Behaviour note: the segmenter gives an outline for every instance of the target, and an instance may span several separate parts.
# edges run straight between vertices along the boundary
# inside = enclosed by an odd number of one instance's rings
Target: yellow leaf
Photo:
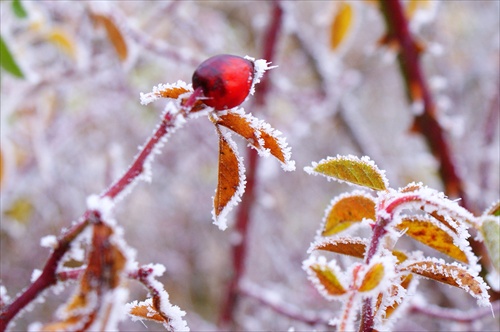
[[[325,289],[328,294],[334,296],[338,296],[346,293],[346,289],[344,288],[335,274],[335,272],[330,269],[326,266],[317,264],[315,264],[309,267],[314,273],[318,280],[320,284],[324,286]]]
[[[399,264],[405,261],[408,257],[405,253],[397,250],[393,250],[392,253],[396,258]]]
[[[323,250],[332,252],[351,256],[359,258],[364,258],[364,255],[368,241],[360,238],[352,237],[346,237],[342,238],[333,239],[329,238],[319,243],[316,243],[310,250]]]
[[[361,292],[365,292],[370,291],[377,287],[379,285],[385,274],[384,271],[384,265],[381,263],[377,263],[370,267],[370,268],[365,275],[363,280],[359,288],[360,293]]]
[[[417,11],[422,10],[428,10],[430,9],[432,4],[430,0],[408,0],[407,3],[405,13],[406,11],[406,16],[411,20],[415,15]]]
[[[104,27],[107,33],[108,38],[111,42],[120,60],[123,61],[127,58],[128,50],[126,42],[121,32],[114,22],[108,17],[104,15],[93,13],[92,17],[96,24]]]
[[[358,223],[365,219],[375,220],[375,201],[371,198],[365,195],[357,193],[353,193],[340,196],[332,201],[332,203],[328,209],[324,219],[324,228],[322,234],[324,236],[332,235],[340,232],[348,228],[354,223]]]
[[[76,59],[76,50],[74,42],[68,33],[63,30],[59,28],[54,28],[49,31],[47,35],[47,40],[48,40],[57,46],[65,53],[73,59]]]
[[[166,322],[165,318],[159,313],[158,313],[150,303],[142,302],[139,305],[131,307],[128,313],[131,315],[139,317],[143,319],[151,320],[160,323]]]
[[[25,224],[29,221],[33,214],[34,210],[34,206],[28,198],[22,197],[14,201],[10,206],[4,213],[5,216],[12,218],[23,224]]]
[[[489,295],[487,291],[487,286],[481,278],[472,273],[465,267],[455,264],[448,264],[441,260],[431,259],[424,261],[420,261],[401,267],[401,270],[410,272],[462,289],[477,299],[480,305],[489,305]]]
[[[334,158],[329,157],[317,163],[313,163],[313,166],[304,170],[312,174],[320,174],[328,178],[370,188],[376,190],[382,191],[387,189],[388,182],[383,171],[379,170],[377,166],[367,157],[360,158],[351,155],[347,156],[338,156]]]
[[[230,136],[222,134],[218,126],[216,126],[219,137],[219,155],[218,178],[218,182],[216,192],[214,196],[214,213],[215,223],[222,229],[226,229],[225,220],[225,215],[233,205],[239,201],[244,189],[245,180],[244,179],[244,167],[242,162],[238,157],[236,153],[236,147],[230,138]]]
[[[405,235],[409,236],[414,239],[438,251],[464,263],[470,263],[464,251],[454,244],[453,237],[447,232],[443,230],[430,221],[424,218],[414,217],[406,217],[395,227],[401,231],[405,231]]]
[[[331,24],[330,31],[330,46],[332,50],[336,50],[345,40],[349,34],[352,28],[353,23],[354,11],[352,5],[345,1],[341,1],[339,5]]]

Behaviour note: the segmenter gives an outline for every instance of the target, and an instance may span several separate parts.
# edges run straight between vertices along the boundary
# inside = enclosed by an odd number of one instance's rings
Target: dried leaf
[[[145,319],[155,321],[159,323],[169,322],[159,313],[155,309],[152,305],[152,303],[142,302],[138,304],[137,305],[131,306],[128,313],[133,316],[137,316],[141,319]]]
[[[229,134],[223,134],[217,125],[216,127],[219,137],[219,155],[218,182],[216,192],[214,198],[214,222],[219,228],[223,230],[227,227],[225,217],[228,212],[236,203],[240,201],[243,193],[245,184],[244,167],[242,160],[238,157],[235,144],[232,140]]]
[[[480,230],[482,235],[484,239],[484,243],[487,249],[490,258],[494,268],[500,274],[500,218],[492,216],[484,216],[483,222],[482,222]]]
[[[24,75],[13,56],[4,40],[0,34],[0,67],[9,73],[16,77],[20,78],[24,78]]]
[[[315,274],[319,283],[324,287],[326,292],[330,295],[334,296],[338,296],[347,293],[346,289],[342,285],[332,269],[329,269],[328,266],[316,264],[311,266],[310,267],[311,271]]]
[[[127,44],[121,32],[112,19],[107,16],[95,13],[93,13],[92,16],[93,19],[96,24],[104,27],[107,33],[108,38],[111,42],[120,60],[123,61],[127,59],[128,51]]]
[[[249,114],[245,114],[241,109],[232,109],[225,114],[217,115],[213,122],[219,125],[230,129],[246,139],[250,146],[254,148],[262,155],[268,155],[269,153],[278,159],[282,164],[283,169],[289,171],[295,169],[294,162],[290,160],[291,156],[286,142],[279,131],[275,130],[267,123],[256,118]]]
[[[348,156],[338,156],[334,158],[329,157],[317,163],[313,163],[311,167],[305,168],[306,172],[313,174],[320,174],[330,179],[366,187],[376,190],[386,190],[388,186],[388,182],[383,171],[382,171],[367,157],[360,158],[350,155]]]
[[[88,257],[87,267],[82,275],[77,291],[59,311],[60,320],[46,325],[41,328],[42,331],[71,330],[84,331],[94,324],[98,324],[104,331],[107,325],[110,311],[112,306],[117,304],[113,302],[113,291],[119,287],[121,283],[122,275],[126,262],[126,258],[119,248],[112,241],[113,229],[109,226],[103,223],[97,223],[93,225],[92,245]],[[96,317],[99,317],[99,322],[96,322]],[[104,297],[105,293],[110,296]]]
[[[400,305],[402,303],[400,302],[394,301],[391,305],[387,306],[385,310],[385,317],[386,319],[390,317]],[[408,274],[401,277],[401,279],[400,286],[407,290],[408,290],[409,287],[413,279],[413,275],[412,274]],[[393,285],[392,290],[393,296],[395,296],[395,293],[399,290],[394,286]]]
[[[333,239],[329,238],[325,239],[320,242],[313,244],[309,251],[316,250],[323,250],[332,252],[351,256],[359,258],[364,258],[364,254],[369,241],[358,237],[344,237]]]
[[[370,268],[366,273],[360,286],[358,290],[361,292],[365,292],[370,291],[377,287],[379,285],[383,278],[385,274],[384,269],[384,265],[381,263],[377,263],[370,267]]]
[[[46,39],[51,42],[57,46],[66,54],[73,59],[76,59],[76,48],[74,42],[67,32],[59,28],[54,28],[48,32]]]
[[[373,198],[362,193],[358,192],[354,192],[354,193],[342,195],[333,200],[329,207],[327,208],[324,220],[324,226],[322,234],[324,236],[332,235],[340,232],[346,229],[355,223],[359,223],[364,219],[376,220],[375,211],[375,206],[376,204]]]
[[[462,289],[478,300],[478,304],[484,306],[489,305],[489,295],[487,291],[488,286],[484,282],[484,281],[473,272],[469,270],[465,267],[457,264],[448,264],[441,260],[433,259],[411,263],[410,263],[401,267],[401,270],[410,272]]]
[[[354,12],[352,4],[345,1],[340,2],[334,17],[333,18],[330,29],[330,46],[332,50],[336,50],[346,39],[352,29],[354,16]]]
[[[405,231],[405,235],[409,236],[414,239],[438,251],[464,263],[469,263],[466,253],[456,245],[453,237],[447,232],[439,227],[433,222],[430,219],[417,217],[409,217],[403,218],[401,222],[395,227],[401,231]]]

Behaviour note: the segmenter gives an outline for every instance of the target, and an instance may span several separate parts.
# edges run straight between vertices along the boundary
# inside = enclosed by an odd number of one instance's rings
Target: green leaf
[[[495,270],[500,274],[500,218],[492,216],[485,216],[480,229],[482,235],[484,239],[484,242]]]
[[[23,6],[20,0],[13,0],[12,3],[12,8],[15,15],[19,18],[25,18],[28,16],[27,12]]]
[[[491,205],[483,214],[484,215],[500,216],[500,200]]]
[[[3,68],[3,69],[16,77],[20,78],[24,78],[24,76],[21,70],[17,64],[6,44],[2,36],[0,36],[0,67]]]
[[[319,174],[325,176],[330,179],[366,187],[380,191],[386,190],[388,186],[388,181],[383,171],[381,171],[367,156],[360,158],[350,155],[346,156],[338,156],[334,158],[330,157],[317,163],[313,163],[312,167],[306,167],[304,170],[310,174]]]

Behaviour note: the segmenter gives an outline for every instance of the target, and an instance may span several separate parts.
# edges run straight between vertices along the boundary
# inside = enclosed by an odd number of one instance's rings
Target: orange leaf
[[[338,296],[346,293],[347,291],[340,282],[333,270],[328,268],[328,266],[317,264],[313,264],[315,265],[310,266],[310,270],[314,273],[316,277],[318,282],[323,286],[326,292],[330,295],[334,296]]]
[[[330,179],[366,187],[379,191],[386,190],[388,186],[388,182],[383,171],[382,171],[367,157],[359,158],[351,155],[345,156],[338,156],[334,158],[330,157],[317,163],[313,163],[312,167],[306,167],[305,171],[311,174],[320,174]]]
[[[245,183],[244,166],[242,161],[237,155],[235,142],[234,144],[229,133],[223,134],[217,125],[216,127],[219,138],[219,155],[218,182],[216,192],[214,198],[214,208],[213,212],[214,222],[222,231],[227,228],[225,217],[231,208],[240,201],[244,190]]]
[[[447,232],[439,227],[429,219],[417,217],[408,217],[403,219],[396,227],[398,229],[405,232],[406,235],[440,252],[465,263],[469,263],[466,253],[456,245],[455,246],[453,237]]]
[[[325,239],[322,241],[313,245],[310,250],[323,250],[332,252],[351,256],[359,258],[364,258],[364,254],[368,243],[368,241],[364,239],[356,237],[343,237],[345,238],[330,239],[332,238]]]
[[[108,38],[111,42],[120,60],[123,61],[127,58],[128,52],[127,45],[125,40],[121,32],[114,22],[107,16],[95,13],[93,13],[92,16],[93,19],[96,24],[104,27],[106,31]]]
[[[324,228],[321,236],[329,236],[340,232],[346,229],[355,223],[359,223],[364,219],[376,220],[375,211],[375,201],[370,197],[360,192],[354,192],[350,194],[345,194],[335,198],[327,209],[324,219]]]
[[[354,11],[352,5],[345,1],[339,2],[339,6],[332,21],[330,29],[330,47],[335,50],[343,43],[349,34],[352,28],[353,23]]]
[[[228,110],[227,114],[217,115],[213,121],[217,124],[225,127],[235,132],[247,140],[247,142],[259,152],[259,154],[264,155],[270,154],[277,158],[282,164],[283,169],[289,171],[295,169],[294,162],[290,160],[290,152],[286,142],[280,135],[281,133],[275,130],[265,122],[258,119],[249,114],[245,114],[241,109]]]
[[[168,322],[150,303],[144,302],[142,302],[130,308],[128,313],[133,316],[136,316],[142,319],[145,319],[155,321],[160,323],[167,322]]]
[[[360,293],[361,292],[365,292],[370,291],[377,287],[380,283],[385,275],[384,270],[384,265],[381,263],[377,263],[370,267],[370,268],[366,273],[362,282],[359,288]]]
[[[448,264],[441,260],[433,259],[429,259],[429,260],[414,262],[401,267],[401,270],[410,272],[456,287],[461,288],[477,299],[479,305],[489,305],[489,295],[487,291],[487,286],[482,279],[473,272],[469,270],[465,267],[457,264]]]

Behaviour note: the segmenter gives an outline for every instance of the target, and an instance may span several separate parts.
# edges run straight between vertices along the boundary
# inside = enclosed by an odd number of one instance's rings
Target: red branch
[[[388,32],[384,42],[389,45],[394,45],[399,52],[398,57],[399,66],[405,81],[408,99],[413,103],[423,103],[423,112],[415,116],[414,129],[422,134],[426,140],[428,146],[439,162],[439,173],[445,187],[445,191],[449,196],[462,198],[461,203],[466,208],[467,203],[462,181],[457,172],[445,134],[436,117],[436,106],[432,96],[420,64],[420,56],[422,51],[422,47],[412,35],[409,30],[407,17],[406,19],[400,0],[379,1],[386,24]]]
[[[71,247],[72,241],[90,224],[100,219],[96,211],[91,210],[87,210],[79,220],[68,230],[58,238],[57,246],[50,255],[46,263],[40,276],[10,304],[3,308],[0,314],[0,332],[5,331],[10,321],[24,308],[45,290],[55,284],[59,279],[59,275],[57,269],[61,260],[65,254]],[[100,196],[114,199],[136,180],[143,172],[145,163],[155,147],[174,125],[176,117],[181,113],[172,114],[166,113],[160,125],[144,146],[144,147],[129,168],[120,179]]]
[[[233,314],[238,301],[238,286],[245,271],[246,254],[248,245],[248,233],[251,217],[251,211],[255,201],[256,173],[258,165],[258,154],[256,150],[252,149],[248,149],[247,160],[247,182],[244,196],[237,212],[235,227],[235,231],[240,239],[239,243],[235,243],[232,248],[232,254],[233,274],[227,288],[218,323],[219,327],[228,327],[234,323]],[[274,1],[271,21],[266,34],[263,56],[262,58],[272,63],[274,57],[277,38],[282,24],[282,9],[279,1]],[[257,88],[254,106],[261,107],[265,105],[266,96],[269,89],[269,75],[265,75]]]

